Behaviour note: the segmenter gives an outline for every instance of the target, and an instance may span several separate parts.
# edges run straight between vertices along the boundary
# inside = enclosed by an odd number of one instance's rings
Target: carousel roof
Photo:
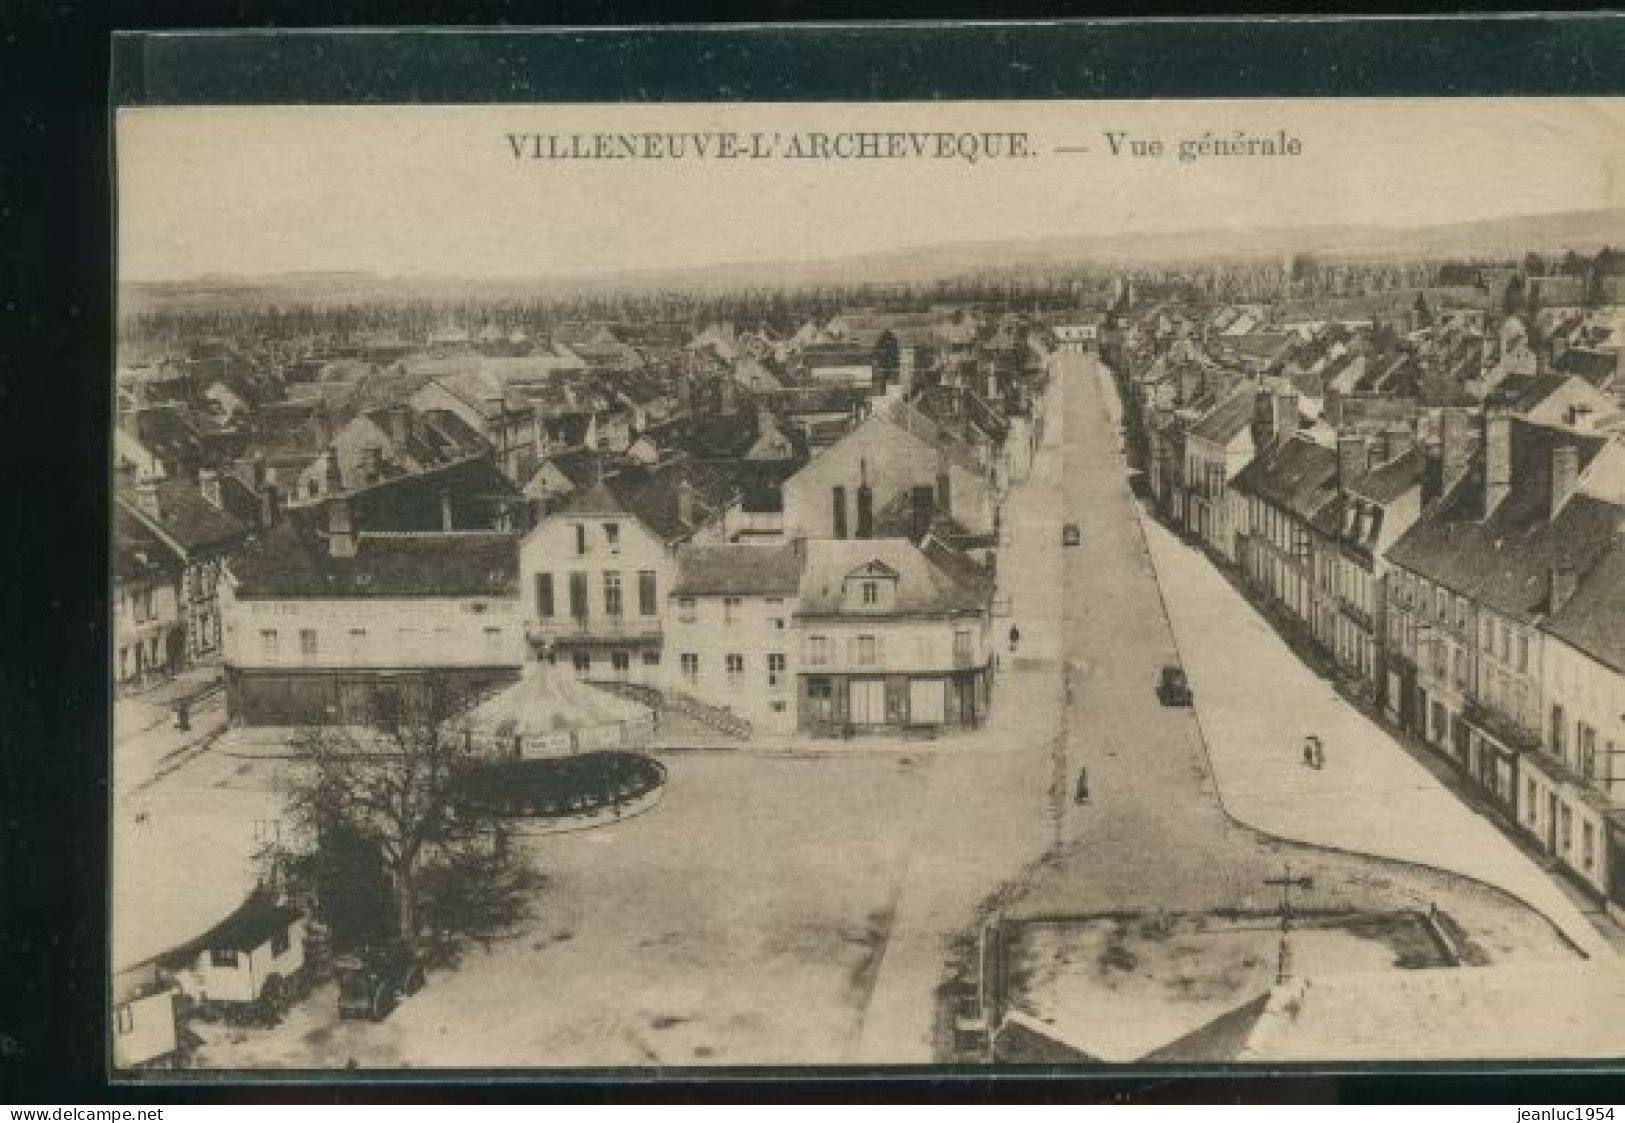
[[[469,727],[479,732],[532,737],[571,731],[649,722],[651,708],[577,679],[546,664],[530,664],[520,681],[477,706],[464,717]]]

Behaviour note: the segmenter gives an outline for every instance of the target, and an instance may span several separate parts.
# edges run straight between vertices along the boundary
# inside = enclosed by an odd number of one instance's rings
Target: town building
[[[1254,427],[1256,387],[1248,384],[1238,388],[1184,431],[1183,449],[1185,461],[1183,480],[1186,492],[1186,529],[1232,565],[1238,558],[1230,489],[1231,482],[1254,457]]]
[[[992,704],[993,660],[991,629],[992,582],[986,571],[941,548],[917,546],[904,539],[809,539],[793,623],[799,638],[797,727],[815,735],[978,729],[986,720]]]
[[[519,566],[528,644],[532,655],[572,669],[577,677],[662,685],[665,599],[672,587],[676,567],[667,541],[634,513],[602,480],[573,495],[539,521],[520,546]]]
[[[676,573],[666,615],[667,688],[728,708],[751,722],[756,730],[790,733],[796,726],[796,665],[798,661],[793,625],[804,561],[805,543],[692,545],[677,549]]]
[[[126,510],[115,509],[113,556],[113,624],[115,655],[114,679],[120,689],[132,688],[181,669],[185,663],[185,632],[179,608],[181,573],[185,565],[176,553]]]
[[[1390,661],[1400,670],[1400,716],[1406,726],[1448,757],[1507,812],[1540,835],[1551,827],[1542,817],[1551,807],[1519,807],[1518,777],[1540,754],[1544,723],[1541,624],[1568,603],[1579,575],[1591,570],[1621,528],[1622,508],[1579,491],[1580,477],[1604,444],[1601,438],[1533,425],[1495,409],[1485,415],[1482,439],[1466,470],[1441,489],[1440,497],[1390,551]],[[1552,746],[1567,722],[1553,723]]]
[[[163,661],[170,671],[219,658],[222,630],[218,585],[223,566],[260,523],[261,498],[234,476],[203,467],[195,478],[139,478],[119,484],[115,501],[123,518],[140,524],[146,534],[159,541],[180,566],[174,597],[180,624],[181,647]],[[147,671],[155,669],[148,652]]]
[[[514,680],[527,657],[520,599],[518,538],[515,534],[488,531],[366,532],[356,529],[348,496],[332,496],[320,510],[281,515],[228,565],[221,587],[227,708],[231,722],[242,725],[360,724],[366,721],[386,696],[430,686],[452,698],[476,695]]]
[[[928,487],[935,489],[938,505],[972,533],[988,533],[997,530],[998,501],[991,479],[969,447],[909,403],[898,401],[877,409],[842,439],[818,456],[784,483],[784,524],[786,537],[831,538],[862,538],[872,534],[874,514],[900,494]]]

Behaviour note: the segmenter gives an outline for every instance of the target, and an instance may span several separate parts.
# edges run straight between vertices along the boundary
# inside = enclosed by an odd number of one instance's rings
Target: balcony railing
[[[573,642],[577,643],[646,640],[659,640],[663,634],[662,618],[655,616],[625,616],[619,617],[595,616],[583,618],[568,617],[529,622],[526,626],[526,638],[533,643]]]
[[[1540,751],[1541,745],[1539,733],[1524,727],[1506,715],[1485,705],[1477,699],[1467,699],[1463,705],[1463,718],[1470,724],[1489,734],[1509,748],[1524,751]]]

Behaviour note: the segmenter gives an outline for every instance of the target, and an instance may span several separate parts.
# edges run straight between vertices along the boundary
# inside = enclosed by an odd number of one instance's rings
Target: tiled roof
[[[121,418],[120,424],[154,454],[163,460],[195,460],[203,455],[202,441],[188,409],[182,406],[160,406],[142,409]]]
[[[741,544],[707,546],[685,545],[677,551],[678,574],[674,593],[683,596],[753,595],[758,596],[794,596],[798,590],[803,564],[802,552],[796,543],[772,546]]]
[[[381,534],[360,533],[354,558],[331,556],[321,511],[311,515],[291,514],[270,531],[255,538],[230,565],[240,599],[300,599],[390,597],[502,597],[516,595],[518,587],[518,538],[512,534],[482,532]]]
[[[1366,475],[1349,484],[1350,491],[1366,499],[1383,504],[1395,501],[1420,484],[1425,459],[1419,448],[1413,445],[1398,456],[1372,470]]]
[[[257,891],[233,912],[203,935],[162,955],[159,960],[164,966],[175,967],[187,965],[201,952],[212,950],[248,952],[269,941],[274,933],[281,932],[304,915],[300,908],[279,904],[264,891]]]
[[[881,539],[814,539],[806,541],[806,564],[800,587],[800,615],[828,615],[842,612],[845,577],[873,561],[899,574],[894,613],[938,615],[983,611],[990,605],[991,585],[948,572],[905,538]]]
[[[1190,436],[1225,446],[1250,426],[1254,415],[1256,389],[1250,385],[1239,388],[1205,415],[1188,430]]]
[[[1239,473],[1233,486],[1244,492],[1256,495],[1305,519],[1314,519],[1335,494],[1337,459],[1335,452],[1303,437],[1296,438],[1271,448],[1248,465]]]
[[[257,502],[242,483],[228,475],[219,478],[223,506],[217,508],[205,498],[195,482],[182,479],[166,479],[155,483],[159,510],[154,514],[142,508],[134,486],[121,486],[118,493],[118,505],[159,535],[169,540],[188,556],[229,548],[252,529],[253,522],[232,512],[255,510]]]
[[[1473,597],[1507,617],[1533,623],[1548,612],[1549,573],[1555,566],[1570,565],[1583,576],[1615,539],[1625,517],[1625,509],[1579,492],[1571,496],[1555,519],[1550,516],[1550,453],[1560,443],[1577,447],[1582,473],[1604,441],[1531,424],[1515,418],[1511,420],[1511,491],[1489,518],[1483,518],[1483,455],[1479,454],[1458,484],[1425,514],[1390,550],[1390,561],[1459,593]]]
[[[172,548],[153,535],[143,522],[120,506],[115,509],[113,538],[114,574],[118,581],[138,581],[177,576],[182,568],[182,561]]]
[[[1625,673],[1625,536],[1617,529],[1614,537],[1590,570],[1580,575],[1577,590],[1567,603],[1544,624],[1545,629],[1565,642],[1621,673]]]

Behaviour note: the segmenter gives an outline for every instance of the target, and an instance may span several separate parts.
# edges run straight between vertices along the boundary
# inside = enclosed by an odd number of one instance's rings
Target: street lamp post
[[[1281,887],[1282,895],[1280,908],[1281,924],[1281,936],[1279,946],[1276,985],[1283,985],[1290,976],[1291,955],[1289,940],[1292,927],[1291,892],[1294,887],[1306,892],[1313,887],[1313,878],[1308,875],[1292,876],[1290,863],[1286,863],[1282,877],[1265,877],[1264,884]]]

